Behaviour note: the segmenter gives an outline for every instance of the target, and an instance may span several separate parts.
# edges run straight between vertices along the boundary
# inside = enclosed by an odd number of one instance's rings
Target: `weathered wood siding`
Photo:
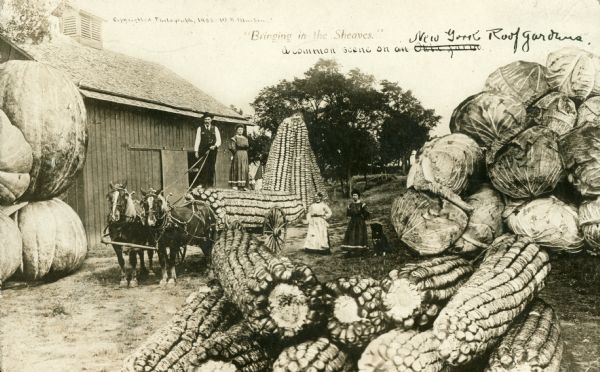
[[[90,247],[95,247],[100,241],[102,230],[106,223],[108,204],[106,197],[110,182],[127,182],[128,189],[140,193],[140,189],[152,187],[156,189],[176,185],[179,190],[188,186],[187,163],[181,162],[163,161],[164,154],[172,155],[174,151],[188,152],[193,150],[197,119],[150,110],[137,108],[89,99],[85,99],[88,119],[89,141],[86,163],[76,182],[63,197],[72,206],[81,217],[87,232]],[[230,158],[224,142],[217,159],[218,187],[227,187],[230,163]],[[231,137],[234,125],[227,123],[216,123],[225,139]],[[163,175],[172,175],[172,179],[163,179]]]

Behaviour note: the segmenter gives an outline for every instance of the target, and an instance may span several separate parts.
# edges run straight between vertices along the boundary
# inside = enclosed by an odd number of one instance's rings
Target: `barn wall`
[[[64,197],[67,203],[72,206],[81,217],[87,232],[90,247],[96,247],[100,242],[102,230],[106,224],[108,205],[106,197],[110,182],[127,182],[128,189],[140,193],[141,188],[168,188],[185,190],[189,184],[186,173],[187,164],[183,162],[172,162],[168,157],[180,151],[184,153],[193,150],[197,119],[167,113],[121,105],[85,98],[88,120],[89,142],[86,163],[76,182],[67,192]],[[217,187],[226,187],[229,173],[230,159],[225,143],[220,148],[217,160]],[[233,124],[225,123],[217,123],[224,141],[233,135]],[[175,166],[179,169],[163,169],[163,162],[166,167]],[[169,179],[163,179],[163,175],[168,175]]]

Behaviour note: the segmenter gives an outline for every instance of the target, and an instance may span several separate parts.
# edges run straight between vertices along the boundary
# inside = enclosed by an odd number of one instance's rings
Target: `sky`
[[[499,66],[518,60],[534,61],[545,64],[548,53],[564,47],[579,47],[600,55],[600,0],[507,0],[503,1],[469,0],[410,1],[404,0],[315,0],[293,1],[253,0],[75,0],[76,5],[103,18],[104,48],[163,64],[224,104],[240,107],[248,114],[253,113],[250,104],[261,89],[284,79],[299,77],[320,58],[335,58],[345,71],[356,68],[377,78],[397,82],[406,90],[411,90],[426,108],[433,108],[443,118],[435,134],[447,134],[449,118],[454,108],[465,98],[480,91],[488,75]],[[479,44],[479,51],[417,52],[414,47],[420,44],[444,45],[451,43]],[[307,50],[330,51],[324,55],[292,53]]]

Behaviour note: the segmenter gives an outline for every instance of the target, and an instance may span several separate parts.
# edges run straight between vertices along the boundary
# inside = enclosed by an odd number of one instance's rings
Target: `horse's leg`
[[[178,251],[177,247],[181,245],[178,244],[172,244],[176,247],[171,247],[170,246],[169,253],[168,261],[169,269],[169,275],[168,284],[175,284],[176,280],[176,271],[175,267]]]
[[[123,253],[122,246],[112,244],[113,248],[117,256],[117,257],[121,272],[120,286],[122,287],[126,287],[127,285],[127,274],[125,270],[125,261],[123,257]]]
[[[161,269],[161,276],[160,285],[163,285],[167,283],[168,277],[166,264],[167,266],[166,248],[163,244],[159,244],[158,246],[158,250],[159,262]]]
[[[129,253],[129,259],[131,267],[131,279],[129,285],[131,287],[137,287],[138,283],[137,278],[137,254],[138,254],[137,250],[131,249]]]
[[[140,264],[140,277],[144,277],[148,275],[148,270],[146,267],[144,257],[144,249],[141,249],[137,250],[137,255],[139,256]]]
[[[154,277],[155,275],[153,268],[153,260],[154,250],[147,250],[149,264],[148,273],[150,277]]]

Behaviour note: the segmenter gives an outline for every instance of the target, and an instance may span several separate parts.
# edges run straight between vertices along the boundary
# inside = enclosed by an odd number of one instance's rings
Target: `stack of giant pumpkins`
[[[0,284],[14,275],[21,280],[31,281],[56,278],[69,274],[81,266],[87,254],[87,240],[83,224],[75,211],[59,198],[72,184],[77,173],[83,168],[87,145],[86,110],[81,96],[77,88],[66,75],[55,69],[34,61],[8,61],[0,66]]]

